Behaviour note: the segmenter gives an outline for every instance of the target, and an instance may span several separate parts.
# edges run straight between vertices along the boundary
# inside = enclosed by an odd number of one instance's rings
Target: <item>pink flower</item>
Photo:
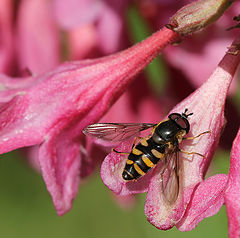
[[[94,24],[86,24],[77,28],[71,29],[73,30],[68,31],[68,37],[69,57],[70,59],[75,60],[83,59],[90,55],[93,53],[98,43],[98,39]]]
[[[240,166],[239,161],[240,163],[240,130],[239,130],[235,139],[233,143],[231,154],[230,165],[229,175],[228,179],[227,186],[225,193],[225,200],[227,211],[228,216],[229,236],[231,238],[239,237],[240,235],[240,221],[239,217],[240,207],[240,180],[239,176],[240,176],[239,170]]]
[[[13,69],[12,70],[13,62],[13,56],[14,52],[13,41],[12,17],[13,13],[12,9],[13,5],[13,1],[9,0],[3,0],[1,1],[0,2],[0,33],[1,37],[0,46],[0,72],[9,73],[7,74],[12,73]]]
[[[80,149],[84,139],[81,134],[82,129],[87,125],[96,121],[102,116],[123,92],[135,76],[168,44],[176,40],[178,34],[168,29],[164,28],[144,41],[122,52],[106,57],[97,59],[66,63],[61,65],[54,70],[45,74],[35,77],[30,77],[20,80],[18,80],[4,76],[0,77],[0,85],[3,90],[0,94],[0,154],[19,148],[28,146],[39,145],[39,160],[44,180],[51,195],[58,214],[62,215],[70,209],[73,201],[77,193],[80,178],[84,177],[86,173],[86,162],[81,159]]]
[[[176,201],[172,204],[167,204],[163,197],[160,172],[162,168],[160,163],[146,175],[136,181],[127,182],[122,179],[122,174],[127,158],[114,152],[110,153],[105,159],[101,168],[101,176],[103,181],[111,190],[120,195],[127,195],[136,193],[147,192],[145,207],[145,213],[150,223],[160,229],[169,229],[175,225],[179,230],[184,231],[190,230],[196,227],[201,220],[218,212],[224,201],[223,195],[227,180],[227,175],[216,175],[204,181],[204,177],[211,160],[219,139],[221,131],[225,123],[224,116],[224,107],[227,94],[232,79],[240,60],[240,55],[235,56],[227,53],[217,67],[208,80],[197,90],[191,95],[175,107],[170,113],[175,112],[182,113],[187,107],[193,114],[190,119],[191,130],[188,136],[192,136],[197,135],[202,132],[210,130],[212,134],[206,134],[192,141],[186,140],[180,144],[180,149],[191,152],[197,152],[206,156],[205,159],[197,155],[193,155],[191,159],[187,159],[185,154],[179,152],[180,166],[180,192]],[[128,141],[123,143],[116,148],[119,151],[130,151],[132,144]],[[236,48],[234,46],[240,43],[239,38],[232,45],[233,52]]]
[[[85,41],[87,43],[87,47],[90,54],[92,49],[97,49],[102,55],[109,54],[115,52],[121,48],[123,40],[124,17],[124,11],[129,0],[115,1],[109,1],[105,0],[101,1],[93,0],[72,0],[68,1],[54,0],[54,14],[58,23],[62,29],[68,32],[70,37],[70,42],[74,45],[70,46],[70,53],[81,56],[84,47],[77,42],[76,34],[82,38],[81,41]],[[86,30],[86,26],[90,30],[89,34],[85,35],[79,35],[81,31]],[[90,40],[88,43],[85,38],[85,37]],[[79,51],[79,54],[75,53]]]
[[[36,74],[42,73],[47,71],[58,65],[60,60],[60,33],[58,30],[52,14],[50,2],[47,0],[34,0],[30,1],[26,0],[22,0],[19,5],[17,19],[17,33],[16,42],[17,56],[20,70],[27,68],[32,72]]]

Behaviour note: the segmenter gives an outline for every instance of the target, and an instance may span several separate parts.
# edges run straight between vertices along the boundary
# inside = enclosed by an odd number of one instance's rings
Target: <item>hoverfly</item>
[[[119,152],[113,149],[116,153],[124,154],[128,154],[128,157],[122,175],[123,180],[128,181],[136,181],[147,173],[158,164],[158,162],[162,161],[162,188],[164,196],[170,203],[174,202],[177,199],[179,191],[179,169],[180,169],[178,156],[178,152],[182,152],[188,154],[197,154],[203,157],[204,156],[196,152],[188,152],[180,150],[179,145],[183,139],[194,139],[206,133],[210,133],[210,131],[203,132],[196,136],[187,138],[183,137],[190,131],[190,125],[188,119],[193,113],[187,114],[188,109],[186,109],[182,114],[176,113],[171,113],[168,117],[168,119],[157,124],[141,123],[98,123],[87,126],[83,131],[85,135],[98,138],[106,141],[121,142],[135,137],[135,140],[132,146],[131,152]],[[144,137],[139,137],[140,132],[152,127],[150,136]]]

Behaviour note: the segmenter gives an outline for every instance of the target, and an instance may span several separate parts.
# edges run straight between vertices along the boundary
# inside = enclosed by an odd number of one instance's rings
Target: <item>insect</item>
[[[187,109],[181,114],[177,113],[173,113],[168,116],[168,119],[157,124],[139,123],[99,123],[90,125],[83,130],[84,134],[101,139],[106,141],[119,142],[135,137],[135,140],[132,146],[131,152],[120,152],[113,149],[116,153],[128,155],[124,169],[122,173],[122,178],[126,181],[136,181],[147,173],[161,161],[162,167],[162,189],[166,199],[170,202],[176,201],[179,191],[179,171],[180,167],[179,164],[178,153],[181,152],[188,154],[197,154],[203,157],[204,156],[196,152],[187,152],[180,149],[179,146],[182,140],[189,139],[194,139],[206,133],[210,133],[210,131],[203,132],[194,137],[183,137],[190,131],[190,125],[188,119],[193,113],[187,114],[188,109]],[[139,137],[140,132],[150,128],[152,128],[149,136],[145,137]]]

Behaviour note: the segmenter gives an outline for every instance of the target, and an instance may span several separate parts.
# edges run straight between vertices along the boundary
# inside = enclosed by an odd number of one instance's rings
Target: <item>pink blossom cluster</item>
[[[127,182],[122,179],[122,173],[127,157],[113,152],[109,153],[102,162],[100,174],[104,184],[117,195],[124,196],[124,201],[130,201],[133,194],[147,192],[145,207],[145,213],[149,222],[160,229],[166,230],[175,226],[181,231],[193,230],[201,220],[217,213],[225,202],[229,219],[229,237],[240,237],[240,221],[238,217],[240,209],[239,167],[240,147],[239,130],[232,146],[229,174],[218,174],[204,179],[226,122],[224,112],[226,99],[240,60],[240,36],[237,28],[229,31],[225,31],[236,23],[231,19],[239,13],[240,3],[236,1],[218,0],[200,0],[186,5],[191,1],[156,0],[122,1],[112,0],[72,0],[68,1],[54,0],[21,0],[17,2],[12,0],[1,0],[0,5],[0,137],[0,154],[21,148],[26,148],[31,161],[34,159],[39,167],[58,214],[62,215],[71,209],[73,201],[77,194],[81,181],[94,171],[95,166],[103,159],[99,152],[99,145],[105,144],[85,137],[82,131],[87,125],[100,121],[111,122],[148,122],[157,123],[165,117],[167,111],[182,113],[186,108],[194,114],[190,119],[190,137],[205,131],[211,132],[192,141],[185,140],[181,144],[181,149],[188,151],[195,151],[205,156],[205,159],[194,154],[189,160],[183,153],[179,153],[181,168],[179,176],[181,187],[177,200],[171,205],[164,200],[161,184],[161,163],[137,181]],[[169,69],[169,78],[177,88],[169,86],[165,95],[155,96],[144,75],[139,73],[161,52]],[[145,20],[156,32],[141,42],[128,48],[130,36],[127,26],[126,10],[134,5]],[[131,151],[132,141],[126,141],[115,147],[119,151]],[[181,98],[192,92],[189,96],[180,102],[172,93],[178,92]]]

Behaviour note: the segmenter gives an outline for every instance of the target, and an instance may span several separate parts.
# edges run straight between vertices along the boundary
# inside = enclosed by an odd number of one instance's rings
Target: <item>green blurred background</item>
[[[109,191],[102,183],[99,174],[99,170],[83,184],[80,187],[79,193],[75,201],[71,211],[62,217],[57,216],[50,197],[41,176],[32,170],[18,152],[12,152],[1,156],[0,171],[0,238],[9,238],[47,238],[54,237],[63,238],[68,237],[113,238],[132,237],[130,238],[163,237],[204,237],[227,237],[227,218],[224,206],[218,214],[202,221],[197,228],[189,232],[181,232],[174,228],[168,231],[160,231],[147,222],[144,212],[144,205],[145,193],[137,197],[137,201],[135,207],[127,211],[121,208],[116,204]],[[227,172],[228,168],[228,160],[229,156],[223,152],[218,152],[210,172],[212,173]]]

